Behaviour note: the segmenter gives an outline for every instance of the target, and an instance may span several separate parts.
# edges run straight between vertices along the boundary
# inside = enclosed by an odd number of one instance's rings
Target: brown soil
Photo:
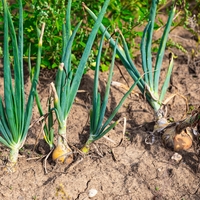
[[[123,142],[120,144],[122,137],[123,121],[113,130],[107,135],[115,144],[107,139],[103,138],[96,142],[92,147],[89,155],[83,157],[78,153],[77,149],[81,148],[88,136],[89,126],[87,122],[88,114],[91,103],[93,79],[94,71],[89,71],[83,78],[80,88],[81,92],[79,92],[70,114],[67,126],[67,135],[70,145],[74,151],[75,159],[74,163],[70,166],[61,165],[53,163],[49,157],[47,164],[48,175],[44,171],[44,160],[43,156],[48,153],[48,149],[44,144],[43,137],[40,133],[40,125],[36,124],[30,129],[27,140],[24,147],[20,152],[17,171],[13,173],[0,172],[0,199],[9,200],[29,200],[33,199],[42,200],[58,200],[62,199],[79,200],[89,200],[88,193],[90,189],[96,189],[99,193],[92,199],[101,200],[132,200],[168,199],[175,200],[195,200],[200,199],[200,192],[199,188],[200,180],[198,144],[195,143],[192,148],[188,151],[179,152],[184,158],[179,162],[170,159],[175,152],[165,148],[158,137],[153,145],[146,144],[145,140],[153,129],[154,121],[154,114],[151,108],[145,101],[142,95],[131,95],[126,101],[114,120],[124,117],[127,119],[126,133]],[[177,57],[175,61],[171,85],[167,95],[178,93],[186,97],[189,104],[197,108],[200,103],[200,58],[199,54],[196,58],[191,58],[191,51],[196,48],[196,42],[190,33],[181,28],[177,28],[170,35],[171,38],[184,46],[188,50],[188,55],[184,54],[180,51],[173,49]],[[182,119],[186,113],[186,107],[184,99],[178,96],[168,103],[168,118],[177,121]],[[49,91],[49,83],[54,80],[55,71],[42,70],[40,75],[39,92],[44,109]],[[107,117],[112,110],[126,91],[112,87],[107,110]],[[0,149],[1,155],[0,157],[2,166],[8,155],[8,150],[1,145]],[[121,82],[126,84],[117,67],[116,66],[113,80]],[[107,72],[100,74],[100,91],[104,91]],[[168,64],[168,48],[164,60],[161,80],[163,80]],[[132,80],[122,65],[117,63],[127,81],[131,86]],[[36,105],[33,111],[33,117],[32,122],[39,118]],[[134,61],[141,72],[141,62],[139,58]],[[1,75],[0,93],[3,94],[3,79]],[[39,138],[35,151],[33,150],[39,134]],[[29,79],[26,80],[27,92],[29,87]]]

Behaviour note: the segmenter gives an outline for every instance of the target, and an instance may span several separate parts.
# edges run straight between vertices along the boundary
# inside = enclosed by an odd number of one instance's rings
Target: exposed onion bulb
[[[64,163],[70,164],[73,160],[73,155],[71,151],[71,149],[67,149],[63,147],[65,146],[60,145],[58,146],[54,149],[54,150],[52,154],[52,158],[55,162],[56,161],[63,163],[66,162]]]

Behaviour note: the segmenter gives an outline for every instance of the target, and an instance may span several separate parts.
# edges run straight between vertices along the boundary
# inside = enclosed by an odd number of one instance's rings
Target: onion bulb
[[[172,127],[167,128],[164,133],[162,137],[163,142],[165,146],[174,150],[174,151],[187,150],[192,146],[193,138],[192,130],[189,128],[187,128],[183,130],[178,134],[176,132],[176,126],[172,126]]]
[[[184,130],[179,134],[177,134],[174,138],[174,149],[175,151],[184,150],[188,150],[192,145],[193,138],[191,129],[189,128],[187,128]]]
[[[71,150],[70,148],[66,148],[62,145],[58,145],[54,150],[52,154],[52,157],[53,161],[57,161],[61,163],[65,163],[69,164],[72,163],[73,159],[73,155]]]

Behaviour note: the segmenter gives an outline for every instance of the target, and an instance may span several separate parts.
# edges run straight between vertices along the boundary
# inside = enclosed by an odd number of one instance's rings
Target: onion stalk
[[[24,85],[23,62],[23,13],[22,2],[23,1],[19,0],[19,28],[18,26],[19,33],[17,38],[12,19],[6,0],[2,0],[3,5],[4,19],[4,56],[3,60],[4,78],[4,103],[2,97],[0,97],[0,142],[10,149],[9,164],[12,168],[17,162],[19,151],[23,146],[27,136],[32,114],[33,103],[39,75],[41,59],[42,45],[42,41],[44,30],[44,24],[42,27],[39,38],[37,60],[35,70],[33,77],[31,88],[29,94],[27,103],[25,103]],[[14,83],[12,83],[11,68],[9,53],[9,36],[12,43],[12,48],[14,60]]]
[[[54,137],[53,120],[53,111],[51,99],[51,93],[48,99],[48,113],[45,114],[42,108],[42,106],[40,100],[39,95],[37,91],[37,89],[35,93],[35,98],[39,113],[41,118],[42,130],[44,137],[44,139],[49,146],[50,150],[54,148]],[[33,79],[33,75],[35,70],[36,69],[32,67],[31,60],[31,56],[30,58],[31,52],[31,46],[30,44],[29,49],[28,65],[31,82]]]
[[[54,105],[59,127],[58,130],[58,137],[57,146],[53,153],[53,159],[62,162],[64,162],[67,158],[72,157],[72,151],[67,142],[66,129],[67,119],[79,87],[80,83],[88,57],[89,57],[91,49],[100,25],[110,0],[105,0],[104,4],[99,14],[90,34],[83,53],[78,66],[75,75],[71,68],[71,55],[72,45],[75,38],[77,32],[82,22],[79,22],[72,33],[71,32],[70,16],[71,8],[71,0],[69,0],[66,12],[66,24],[63,25],[63,49],[61,62],[58,69],[56,76],[55,84],[51,83],[54,95]]]
[[[100,42],[96,63],[94,80],[93,93],[93,100],[92,109],[90,112],[90,132],[89,137],[85,144],[83,148],[81,149],[83,153],[87,153],[89,152],[91,143],[99,139],[109,132],[111,130],[117,125],[118,121],[111,123],[111,122],[124,102],[128,96],[132,91],[138,81],[131,86],[131,87],[121,100],[107,120],[104,122],[105,115],[107,103],[108,103],[108,99],[110,91],[110,87],[112,79],[115,60],[116,55],[117,45],[118,43],[116,42],[113,53],[112,58],[111,65],[109,69],[109,73],[104,97],[102,103],[101,100],[101,96],[99,92],[98,93],[99,80],[100,60],[102,51],[103,43],[106,32],[105,31]]]

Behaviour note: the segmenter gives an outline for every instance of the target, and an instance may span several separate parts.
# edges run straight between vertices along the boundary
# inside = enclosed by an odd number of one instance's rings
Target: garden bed
[[[30,128],[27,140],[24,147],[20,152],[20,156],[15,173],[8,173],[3,170],[8,153],[2,145],[0,148],[1,156],[0,156],[2,168],[0,178],[0,199],[9,200],[27,200],[31,199],[44,200],[74,199],[81,200],[89,199],[88,195],[89,189],[95,189],[99,192],[93,199],[99,200],[104,199],[108,200],[149,199],[172,199],[176,200],[187,199],[193,200],[200,199],[200,192],[199,187],[200,181],[199,177],[200,173],[199,164],[199,147],[197,141],[189,151],[178,152],[183,156],[182,161],[178,162],[171,159],[175,152],[165,148],[162,143],[161,138],[157,137],[152,145],[146,144],[145,140],[153,129],[154,123],[154,113],[136,87],[137,94],[133,94],[127,99],[117,115],[115,120],[125,116],[127,121],[124,139],[122,134],[123,126],[123,121],[113,130],[106,136],[110,139],[102,138],[93,145],[89,154],[84,157],[78,151],[83,145],[88,137],[89,132],[88,115],[91,103],[94,71],[90,70],[87,74],[84,75],[81,84],[80,91],[72,108],[67,125],[67,132],[70,145],[74,151],[74,155],[75,161],[70,166],[55,164],[49,158],[45,167],[43,156],[49,152],[44,143],[42,134],[40,134],[41,127],[38,122]],[[191,34],[184,29],[178,27],[170,33],[170,38],[180,43],[188,51],[187,55],[175,49],[172,49],[176,56],[171,84],[167,95],[174,93],[178,93],[186,97],[190,106],[197,108],[200,104],[200,55],[192,59],[191,50],[196,48],[197,44]],[[41,69],[40,82],[38,88],[42,103],[45,109],[47,99],[49,92],[49,85],[55,78],[55,71],[51,70]],[[184,99],[177,95],[168,105],[168,119],[172,119],[176,121],[183,119],[186,115],[186,105]],[[131,86],[132,80],[120,62],[115,64],[119,67],[115,67],[113,80],[126,84],[124,78]],[[112,87],[107,112],[111,112],[123,95],[125,91],[122,89]],[[105,87],[107,72],[100,74],[100,89],[103,93]],[[163,66],[163,76],[168,64],[168,55],[169,51],[166,51]],[[36,121],[39,117],[36,105],[34,108],[32,122]],[[0,94],[3,95],[3,86],[2,67],[1,65],[0,90]],[[135,62],[141,72],[141,60],[136,58]],[[26,90],[30,89],[29,81],[26,76]],[[45,175],[45,168],[49,172]]]

